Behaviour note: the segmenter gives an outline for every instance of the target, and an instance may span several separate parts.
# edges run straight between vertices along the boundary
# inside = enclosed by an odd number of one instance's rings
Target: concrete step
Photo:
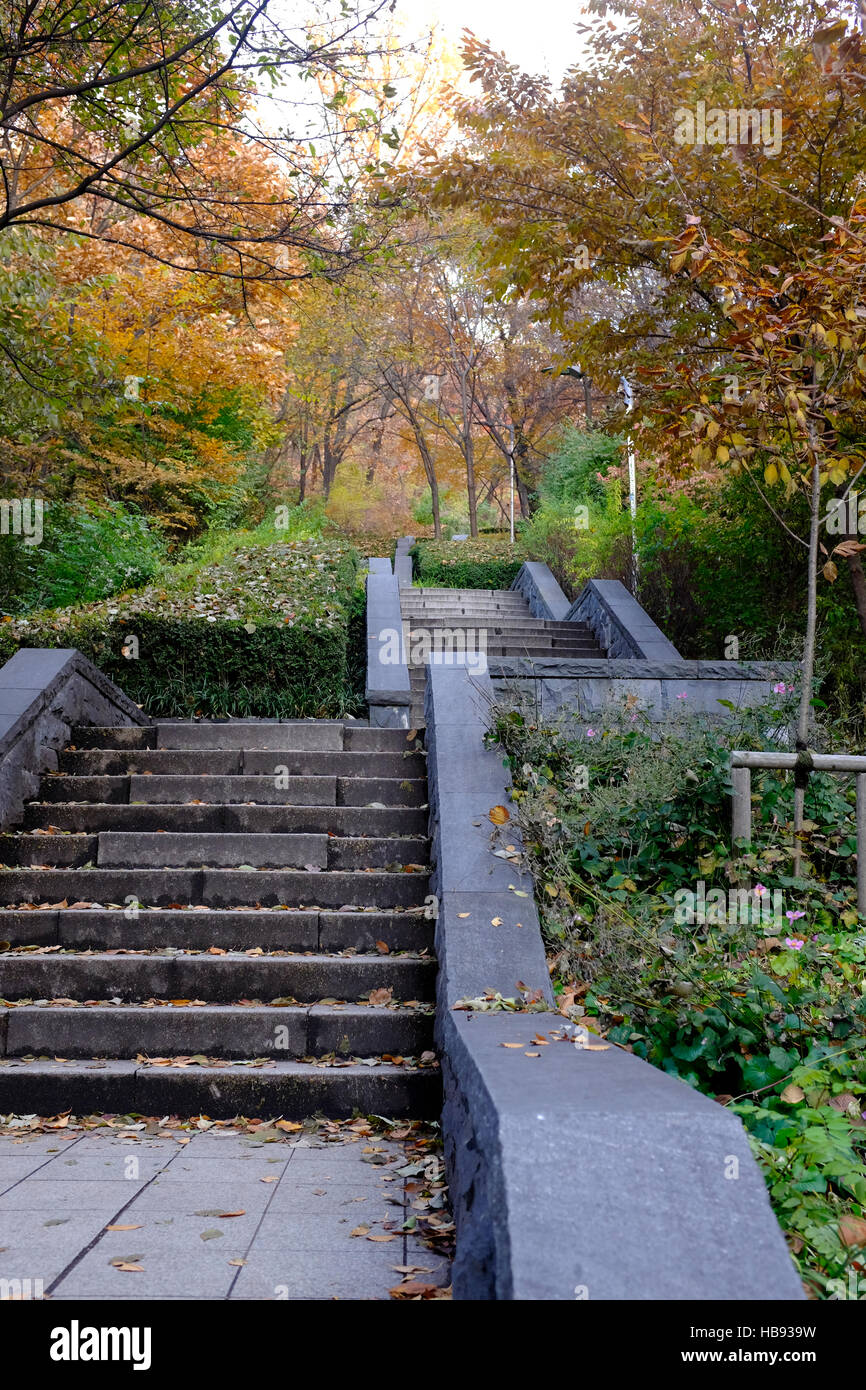
[[[88,802],[134,804],[179,804],[197,802],[213,805],[249,804],[323,807],[334,806],[370,807],[372,803],[386,808],[417,807],[426,804],[426,778],[407,774],[402,778],[360,777],[287,777],[240,775],[132,775],[76,776],[69,774],[50,774],[42,778],[40,785],[41,803]]]
[[[54,828],[61,831],[93,832],[103,830],[121,830],[293,834],[323,834],[335,836],[424,836],[427,831],[427,812],[419,808],[401,807],[293,806],[199,805],[166,803],[137,805],[98,803],[51,804],[31,803],[25,808],[24,829]]]
[[[217,868],[191,869],[45,869],[11,868],[0,870],[0,905],[86,901],[122,905],[132,899],[147,905],[193,904],[219,908],[286,905],[336,908],[346,904],[391,908],[421,906],[429,890],[429,873],[398,872],[324,872],[315,874],[292,870],[253,870]]]
[[[432,586],[408,585],[400,584],[401,597],[405,594],[426,596],[453,595],[461,598],[466,597],[479,596],[510,599],[515,601],[526,602],[522,595],[513,589],[498,589],[464,588],[445,586]]]
[[[599,659],[601,653],[587,644],[567,643],[522,642],[502,643],[498,641],[488,641],[481,650],[490,659],[510,657],[525,657],[551,660],[555,659],[584,660]],[[407,653],[407,664],[420,664],[412,660],[411,648]],[[469,651],[474,654],[476,649],[470,646]],[[443,652],[447,655],[448,648],[443,648]],[[459,645],[455,650],[460,653]]]
[[[324,721],[232,721],[225,722],[205,721],[160,721],[152,727],[120,727],[78,726],[72,731],[71,745],[78,749],[156,749],[269,750],[289,748],[298,751],[402,752],[407,745],[403,731]]]
[[[419,1009],[360,1006],[269,1007],[265,1005],[155,1005],[151,1007],[95,1004],[87,1007],[22,1005],[0,1010],[0,1038],[5,1031],[5,1056],[109,1057],[202,1055],[228,1058],[321,1057],[334,1052],[346,1057],[383,1054],[416,1056],[432,1047],[432,1014]]]
[[[53,945],[82,950],[115,950],[129,946],[132,940],[141,949],[177,948],[206,950],[211,947],[229,950],[249,949],[251,945],[270,951],[334,952],[349,949],[372,953],[380,942],[392,951],[407,950],[418,952],[432,949],[434,924],[418,907],[396,913],[367,909],[341,912],[309,910],[236,911],[197,907],[188,910],[82,908],[65,907],[34,910],[0,909],[0,940],[16,945]],[[0,980],[4,967],[13,957],[0,956]]]
[[[80,834],[58,835],[0,834],[0,864],[19,866],[34,865],[63,865],[79,867],[89,863],[104,867],[242,867],[309,868],[315,870],[383,868],[396,863],[426,864],[430,852],[427,837],[403,838],[339,837],[326,834],[294,834],[206,833],[129,831],[103,831],[96,835]]]
[[[244,1115],[278,1116],[297,1121],[317,1113],[334,1119],[358,1113],[385,1115],[394,1118],[438,1118],[441,1110],[441,1078],[437,1067],[413,1069],[384,1062],[376,1066],[354,1065],[329,1067],[279,1060],[262,1067],[239,1063],[232,1065],[153,1066],[127,1060],[64,1062],[8,1060],[0,1070],[0,1113],[31,1113],[51,1115],[70,1110],[78,1114],[101,1113],[157,1115],[208,1115],[215,1119]]]
[[[434,960],[395,955],[248,956],[242,952],[223,956],[193,955],[29,954],[4,956],[2,963],[2,996],[8,1000],[70,999],[83,1001],[109,997],[113,1000],[186,999],[231,1003],[245,999],[271,1000],[287,998],[297,1003],[313,1003],[329,997],[357,1002],[376,989],[391,989],[394,1000],[432,1000],[436,967]],[[129,931],[129,942],[136,938],[133,931]]]
[[[426,760],[423,753],[407,749],[403,752],[333,752],[278,750],[143,749],[139,750],[83,749],[62,751],[58,760],[58,770],[76,776],[133,775],[153,774],[172,775],[224,775],[370,777],[408,778],[426,776]]]
[[[42,1113],[63,1109],[173,1113],[379,1114],[424,1116],[439,1111],[440,1083],[432,1049],[433,921],[426,917],[430,881],[424,743],[413,731],[376,729],[339,721],[161,721],[147,729],[80,728],[25,811],[25,827],[0,837],[0,985],[0,1108]]]
[[[595,640],[589,628],[585,624],[543,621],[530,618],[514,618],[496,616],[484,625],[489,634],[521,635],[530,634]],[[449,614],[408,616],[404,614],[404,627],[411,631],[429,628],[434,629],[450,627]],[[464,626],[461,618],[456,626]]]

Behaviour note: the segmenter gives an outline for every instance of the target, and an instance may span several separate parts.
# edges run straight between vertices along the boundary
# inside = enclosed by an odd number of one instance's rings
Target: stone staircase
[[[547,621],[534,618],[524,597],[512,590],[490,590],[412,587],[400,585],[400,600],[411,687],[410,726],[417,730],[424,726],[424,693],[427,661],[423,659],[423,642],[419,634],[445,629],[466,631],[468,646],[483,632],[488,657],[521,657],[589,659],[603,657],[603,653],[589,628],[583,623]]]
[[[0,1036],[0,1112],[267,1115],[298,1119],[319,1111],[334,1118],[362,1112],[419,1119],[439,1114],[440,1080],[432,1045],[433,922],[425,916],[428,870],[426,757],[420,742],[404,732],[337,722],[164,722],[145,728],[80,728],[26,809],[22,829],[0,835],[0,840]]]

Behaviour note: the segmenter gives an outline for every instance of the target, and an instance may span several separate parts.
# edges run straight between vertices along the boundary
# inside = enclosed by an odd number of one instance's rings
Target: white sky
[[[546,72],[556,84],[580,52],[580,41],[574,26],[583,19],[581,0],[397,0],[396,15],[409,31],[420,32],[436,23],[457,42],[464,28],[470,28],[479,38],[487,40],[498,50],[504,50],[508,59],[532,74]]]

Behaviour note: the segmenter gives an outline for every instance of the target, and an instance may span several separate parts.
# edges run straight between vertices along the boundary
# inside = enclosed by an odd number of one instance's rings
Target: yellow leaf
[[[822,572],[824,577],[829,582],[834,582],[838,576],[838,571],[836,566],[831,559],[824,566]]]
[[[495,805],[489,812],[489,818],[492,823],[496,825],[502,825],[510,819],[510,814],[507,808],[501,805]]]

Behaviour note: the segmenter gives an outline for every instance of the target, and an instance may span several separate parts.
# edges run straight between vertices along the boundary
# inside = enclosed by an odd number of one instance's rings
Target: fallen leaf
[[[106,1231],[120,1231],[124,1232],[133,1230],[142,1229],[142,1224],[112,1224],[105,1227]]]
[[[144,1272],[143,1266],[136,1264],[124,1262],[120,1262],[113,1264],[113,1267],[124,1272]]]
[[[801,1101],[805,1098],[805,1093],[801,1087],[793,1083],[785,1087],[781,1094],[780,1100],[788,1104],[795,1104]]]
[[[285,1120],[277,1120],[274,1127],[289,1133],[293,1133],[301,1131],[304,1127],[301,1123]]]
[[[389,1242],[398,1238],[394,1233],[383,1233],[381,1234],[367,1235],[367,1239],[372,1242],[376,1242],[380,1243]]]
[[[522,1049],[523,1045],[524,1044],[520,1043],[502,1042],[500,1045],[506,1048],[511,1048]]]
[[[540,1057],[540,1052],[534,1051],[528,1051],[523,1054],[527,1057],[531,1057],[536,1058]]]
[[[507,808],[502,805],[496,805],[490,809],[488,814],[491,822],[495,825],[504,825],[510,818],[510,814]]]
[[[360,1225],[350,1232],[350,1237],[360,1237],[367,1236],[370,1230],[369,1226]]]
[[[839,1234],[843,1244],[849,1247],[866,1246],[866,1219],[856,1217],[850,1214],[844,1214],[840,1220],[839,1225]]]

